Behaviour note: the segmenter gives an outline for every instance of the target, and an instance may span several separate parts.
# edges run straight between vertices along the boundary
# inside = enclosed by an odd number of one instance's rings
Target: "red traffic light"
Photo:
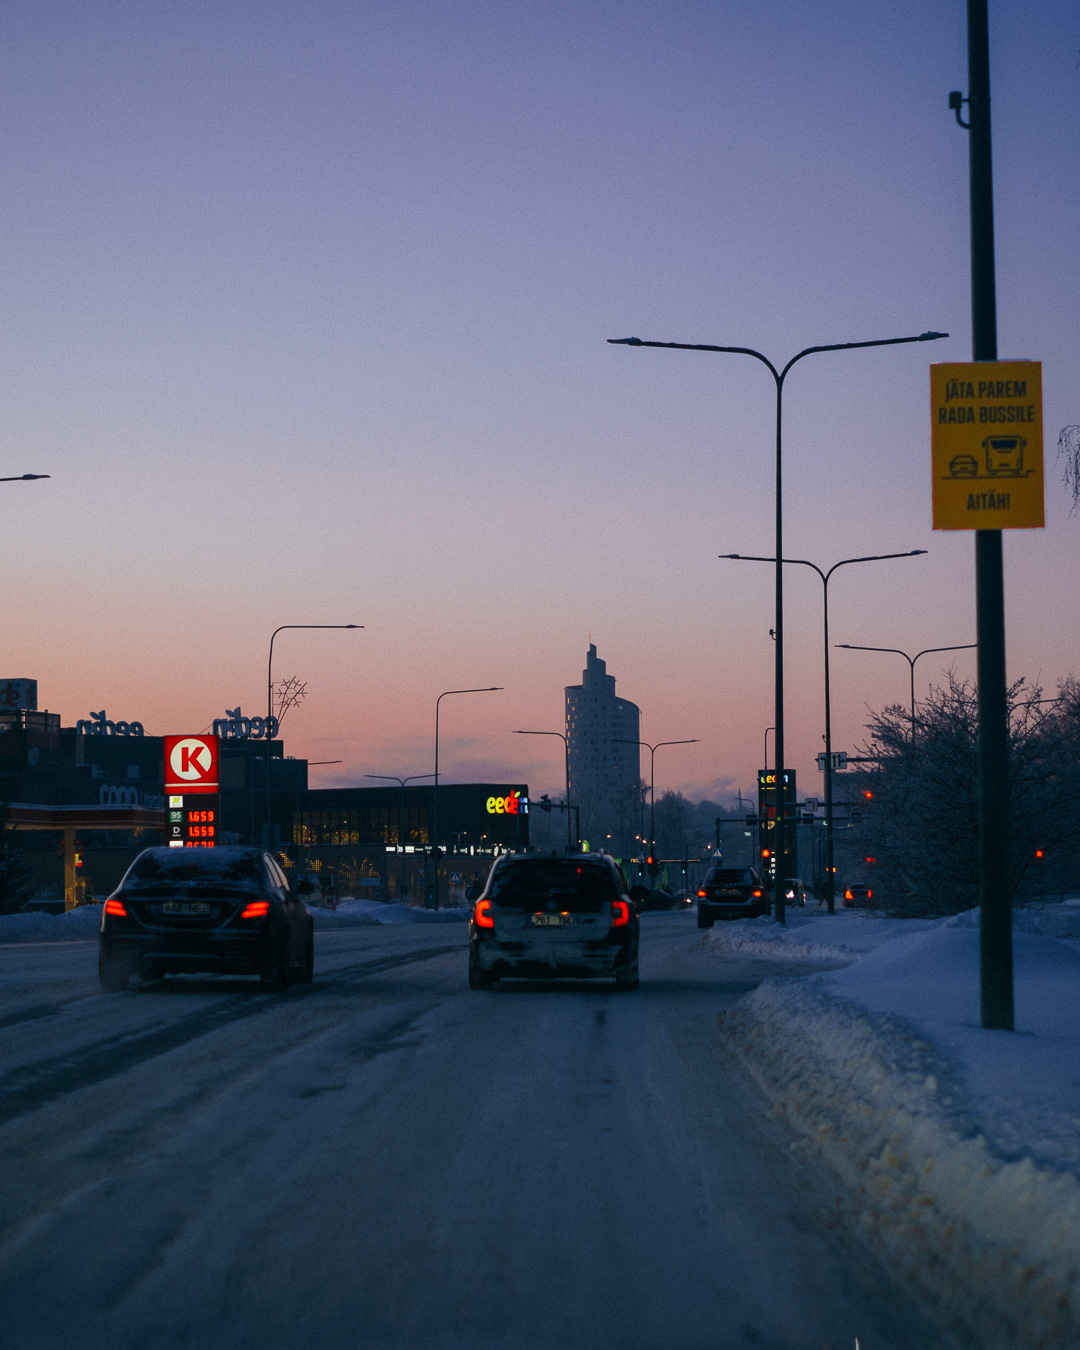
[[[764,848],[761,852],[761,856],[767,860],[771,855],[770,849]]]
[[[864,790],[863,796],[867,800],[872,800],[874,793],[870,790]]]
[[[1035,852],[1036,859],[1042,859],[1044,855],[1042,849],[1037,849]]]

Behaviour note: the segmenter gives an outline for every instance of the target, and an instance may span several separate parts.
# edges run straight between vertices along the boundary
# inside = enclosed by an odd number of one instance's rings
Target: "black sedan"
[[[102,988],[112,993],[125,989],[132,974],[147,981],[178,973],[203,972],[258,975],[265,987],[284,990],[295,980],[309,983],[313,974],[313,920],[301,896],[311,883],[299,882],[295,891],[273,857],[262,849],[238,847],[203,849],[156,847],[141,852],[103,908],[99,942],[99,978]]]

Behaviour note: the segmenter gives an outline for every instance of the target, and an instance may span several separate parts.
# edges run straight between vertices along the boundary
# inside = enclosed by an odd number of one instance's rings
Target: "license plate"
[[[532,924],[536,926],[554,927],[572,924],[574,920],[569,915],[536,913],[532,915]]]
[[[739,896],[739,891],[735,889],[723,889],[720,894],[727,896]]]
[[[188,902],[166,901],[161,906],[161,912],[171,915],[205,915],[211,913],[211,906],[205,902]]]

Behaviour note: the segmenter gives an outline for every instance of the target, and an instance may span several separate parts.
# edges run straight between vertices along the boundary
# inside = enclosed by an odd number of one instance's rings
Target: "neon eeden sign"
[[[486,804],[486,810],[488,814],[497,815],[521,815],[528,814],[529,802],[527,797],[523,796],[519,790],[515,790],[510,795],[497,797],[493,796],[488,798]]]
[[[107,719],[105,709],[95,713],[91,713],[89,719],[79,719],[76,724],[76,733],[86,735],[129,736],[141,737],[145,734],[143,724],[138,721],[113,721]]]
[[[213,733],[223,739],[237,740],[260,739],[272,739],[278,735],[279,719],[273,715],[268,718],[243,716],[239,706],[234,710],[227,710],[224,718],[215,719],[213,723]]]

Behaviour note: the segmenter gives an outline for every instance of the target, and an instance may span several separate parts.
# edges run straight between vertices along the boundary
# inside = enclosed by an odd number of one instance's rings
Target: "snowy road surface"
[[[939,1346],[947,1343],[843,1228],[827,1186],[793,1157],[784,1128],[726,1057],[717,1036],[716,1015],[778,965],[703,954],[691,913],[643,920],[641,992],[616,994],[606,983],[467,991],[464,924],[319,932],[315,984],[279,996],[241,980],[183,978],[107,996],[97,991],[94,943],[13,945],[0,949],[0,1140],[5,1161],[0,1206],[0,1345],[5,1350],[180,1350],[402,1347],[414,1350],[716,1350],[725,1346],[797,1350]]]

